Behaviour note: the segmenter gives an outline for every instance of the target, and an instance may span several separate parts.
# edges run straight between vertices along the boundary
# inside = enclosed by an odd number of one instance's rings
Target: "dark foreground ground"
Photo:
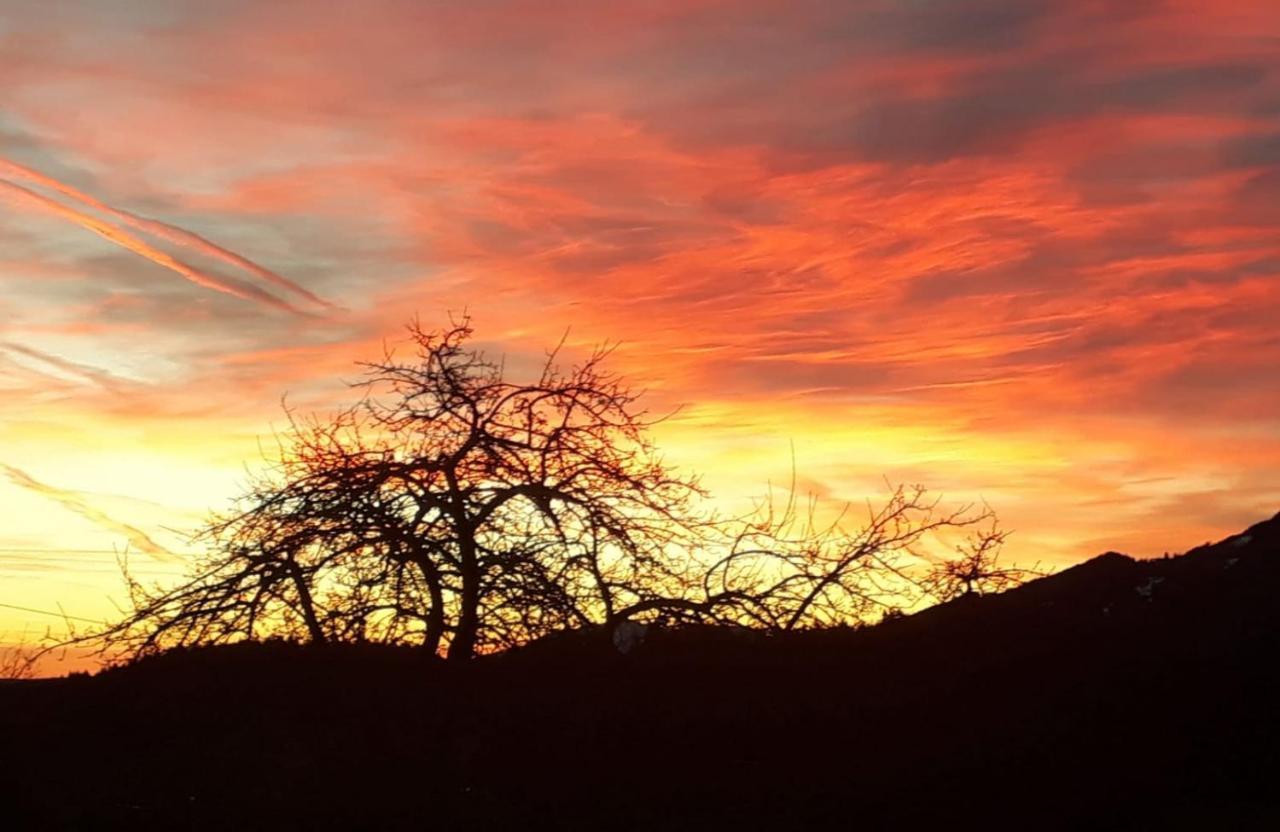
[[[256,645],[172,655],[91,677],[0,685],[0,829],[398,829],[577,828],[606,830],[979,828],[1280,829],[1280,517],[1220,543],[1168,560],[1137,562],[1114,553],[1002,596],[961,602],[868,630],[815,633],[768,639],[708,631],[664,634],[627,657],[592,639],[560,640],[458,669],[423,660],[411,652]]]

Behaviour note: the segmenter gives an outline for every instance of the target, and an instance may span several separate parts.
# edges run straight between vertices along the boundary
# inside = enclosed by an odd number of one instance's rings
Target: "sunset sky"
[[[374,357],[415,312],[428,325],[467,308],[486,347],[521,368],[568,331],[569,352],[617,341],[613,366],[644,388],[652,412],[680,411],[656,431],[669,462],[698,472],[729,507],[790,478],[831,503],[877,495],[888,481],[926,484],[953,501],[986,500],[1012,530],[1011,558],[1060,566],[1111,548],[1149,556],[1223,536],[1280,511],[1280,8],[1273,0],[1082,2],[1019,0],[537,2],[1,0],[0,30],[0,604],[101,618],[119,592],[113,551],[127,547],[143,573],[175,574],[192,550],[183,535],[237,492],[282,421],[281,398],[304,413],[346,402],[356,360]],[[0,641],[44,630],[46,616],[0,606]]]

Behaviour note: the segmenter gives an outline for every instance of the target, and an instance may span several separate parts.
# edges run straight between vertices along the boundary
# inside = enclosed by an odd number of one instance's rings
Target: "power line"
[[[56,617],[71,620],[94,624],[99,624],[103,623],[102,621],[51,611],[4,603],[0,603],[0,607],[32,613]]]
[[[127,554],[122,550],[53,548],[14,547],[0,547],[0,553],[11,554]],[[176,553],[172,553],[182,557],[194,557],[189,553]]]
[[[49,547],[0,547],[0,553],[20,553],[43,554],[116,554],[119,550],[57,548]]]
[[[8,547],[0,547],[0,554],[53,555],[94,555],[121,554],[118,550],[77,549]]]

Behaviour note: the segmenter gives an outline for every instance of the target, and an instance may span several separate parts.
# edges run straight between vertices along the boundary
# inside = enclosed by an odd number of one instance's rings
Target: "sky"
[[[416,316],[429,326],[467,309],[483,345],[518,369],[567,334],[568,353],[615,342],[612,366],[644,390],[652,413],[676,412],[654,431],[671,464],[698,472],[726,507],[790,480],[830,504],[874,498],[890,483],[924,483],[951,503],[986,500],[1012,531],[1007,557],[1059,567],[1110,549],[1153,556],[1224,536],[1280,511],[1280,13],[1273,0],[1081,0],[622,0],[618,2],[231,0],[0,0],[0,605],[0,642],[44,631],[51,611],[98,620],[120,599],[117,553],[144,576],[175,577],[193,551],[185,535],[241,489],[290,408],[323,412],[351,399],[345,384]]]

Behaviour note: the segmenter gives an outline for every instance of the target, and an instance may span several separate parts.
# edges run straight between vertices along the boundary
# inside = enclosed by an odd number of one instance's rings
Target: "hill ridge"
[[[655,639],[626,657],[600,643],[590,650],[526,651],[459,669],[397,650],[318,650],[268,644],[181,655],[91,677],[0,688],[0,758],[24,761],[0,782],[0,797],[15,819],[12,828],[414,829],[423,825],[622,830],[833,827],[952,826],[962,806],[966,825],[994,828],[1273,828],[1280,819],[1280,720],[1273,705],[1280,695],[1280,608],[1272,596],[1280,583],[1279,516],[1181,556],[1141,560],[1112,552],[1001,595],[966,599],[864,630],[830,630],[767,639],[696,631]],[[68,787],[46,773],[78,760],[110,759],[110,766]]]

